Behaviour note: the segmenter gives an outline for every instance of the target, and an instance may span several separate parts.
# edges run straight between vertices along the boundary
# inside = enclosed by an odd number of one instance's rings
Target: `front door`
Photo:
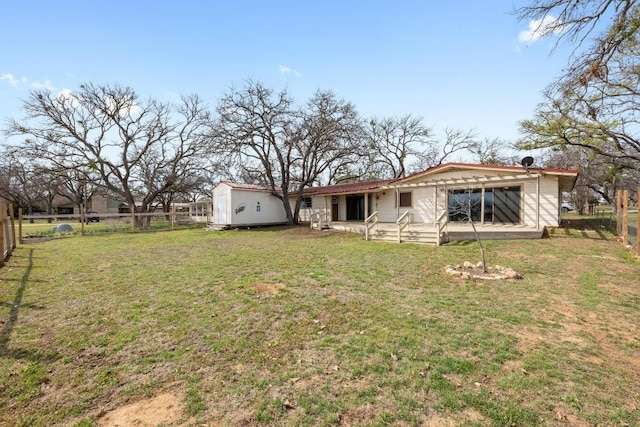
[[[227,224],[226,211],[226,195],[224,194],[219,194],[217,198],[217,207],[216,211],[217,215],[217,223],[220,224]]]
[[[365,217],[364,200],[364,195],[346,195],[347,221],[364,221]]]
[[[331,209],[332,215],[332,221],[338,221],[339,219],[339,213],[338,206],[339,206],[338,202],[339,200],[337,196],[333,196],[332,199]]]

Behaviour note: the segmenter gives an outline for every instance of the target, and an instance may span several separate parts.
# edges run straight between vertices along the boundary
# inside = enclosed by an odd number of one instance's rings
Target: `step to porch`
[[[400,243],[405,242],[437,245],[438,234],[434,231],[422,231],[410,230],[401,232]],[[370,240],[379,241],[398,242],[398,237],[397,230],[375,230],[370,235]]]

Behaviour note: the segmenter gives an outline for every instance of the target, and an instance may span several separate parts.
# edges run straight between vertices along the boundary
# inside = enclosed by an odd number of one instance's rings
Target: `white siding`
[[[215,187],[213,192],[214,208],[213,223],[231,225],[264,225],[282,223],[286,223],[286,213],[281,200],[266,191],[233,188],[224,182]],[[226,201],[226,205],[224,211],[226,218],[219,214],[220,202],[219,197],[224,197]]]
[[[549,226],[558,226],[559,222],[559,215],[558,208],[559,204],[558,191],[558,176],[546,176],[540,177],[539,216],[539,223],[540,227]],[[524,186],[525,200],[524,207],[525,225],[532,226],[536,226],[536,181],[528,181]]]

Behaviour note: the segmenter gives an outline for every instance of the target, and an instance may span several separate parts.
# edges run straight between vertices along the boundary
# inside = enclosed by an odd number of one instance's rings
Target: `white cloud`
[[[56,96],[56,100],[62,105],[63,103],[70,102],[74,107],[78,107],[80,104],[80,102],[76,96],[74,95],[72,90],[70,89],[65,88],[58,92]]]
[[[301,75],[298,71],[287,66],[281,65],[280,64],[279,69],[280,74],[292,74],[296,76],[297,77],[301,77]]]
[[[521,42],[526,42],[533,43],[549,35],[559,35],[564,31],[564,27],[558,19],[550,15],[546,15],[542,20],[531,20],[528,25],[528,29],[520,32],[517,39]]]
[[[0,81],[5,80],[13,87],[17,89],[20,84],[25,84],[27,81],[27,77],[17,78],[12,74],[10,73],[3,73],[5,74],[0,74]]]
[[[56,89],[51,83],[48,79],[43,82],[35,82],[31,83],[31,86],[36,89],[46,89],[51,91],[55,91]]]

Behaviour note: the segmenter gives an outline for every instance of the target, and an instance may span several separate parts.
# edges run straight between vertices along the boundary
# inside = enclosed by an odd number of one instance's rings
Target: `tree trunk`
[[[469,215],[469,221],[473,229],[474,233],[474,234],[479,245],[481,256],[482,272],[485,273],[487,272],[486,261],[485,256],[485,252],[481,239],[473,221],[471,219],[471,215]]]

